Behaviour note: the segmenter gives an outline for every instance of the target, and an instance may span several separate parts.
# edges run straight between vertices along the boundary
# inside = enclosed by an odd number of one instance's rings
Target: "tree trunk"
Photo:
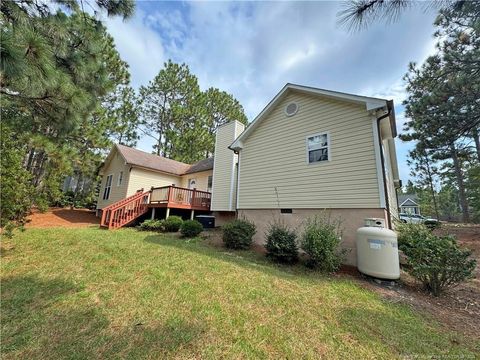
[[[427,173],[429,186],[433,201],[436,218],[439,219],[439,214],[436,197],[434,186],[434,181],[431,167],[430,166],[430,160],[428,156],[425,156],[424,161],[425,159],[427,169]]]
[[[455,174],[459,191],[460,204],[462,208],[462,221],[466,223],[470,222],[469,212],[469,208],[465,190],[464,179],[463,173],[461,167],[456,148],[454,144],[450,145],[451,153],[452,158],[454,166]]]
[[[26,161],[25,167],[27,171],[31,172],[33,161],[35,153],[35,152],[34,148],[33,148],[29,150],[29,152],[28,157]]]
[[[479,130],[475,128],[472,130],[473,138],[475,143],[477,156],[479,162],[480,164],[480,137],[478,131]]]

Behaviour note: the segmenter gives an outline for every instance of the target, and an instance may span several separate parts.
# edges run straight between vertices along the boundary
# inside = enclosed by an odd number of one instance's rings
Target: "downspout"
[[[235,218],[238,218],[238,204],[239,178],[239,166],[240,158],[238,155],[238,160],[236,166],[236,185],[235,183],[236,190],[235,209]],[[234,154],[239,155],[239,151],[234,149],[229,146],[227,148],[234,152]]]
[[[380,154],[382,173],[383,183],[385,198],[385,202],[387,214],[387,224],[389,229],[392,229],[391,215],[390,208],[387,185],[386,177],[385,172],[385,162],[383,149],[382,144],[381,132],[380,125],[380,121],[385,118],[390,116],[392,111],[391,104],[390,102],[387,102],[387,113],[377,118],[377,129]]]

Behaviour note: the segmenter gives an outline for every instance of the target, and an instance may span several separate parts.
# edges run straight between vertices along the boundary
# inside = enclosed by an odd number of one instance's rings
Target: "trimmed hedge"
[[[149,219],[147,220],[146,220],[140,224],[140,228],[141,230],[156,231],[163,231],[164,229],[164,221],[162,220],[153,219]]]
[[[223,226],[223,241],[226,247],[232,249],[248,249],[251,245],[253,241],[252,239],[256,232],[255,224],[247,220],[238,220],[238,219],[228,223]]]
[[[295,263],[298,259],[298,247],[296,239],[297,237],[296,233],[285,224],[280,222],[274,222],[269,228],[266,234],[266,242],[265,247],[267,251],[267,257],[269,257],[275,261],[282,263]]]
[[[167,232],[175,232],[179,231],[180,228],[183,223],[183,221],[181,217],[177,216],[171,216],[164,220],[164,230]]]
[[[203,231],[203,227],[201,223],[196,220],[188,220],[183,222],[180,228],[180,231],[183,237],[188,237],[188,238],[197,236]]]

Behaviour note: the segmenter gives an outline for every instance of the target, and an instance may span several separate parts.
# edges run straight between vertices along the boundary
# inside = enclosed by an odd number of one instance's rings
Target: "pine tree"
[[[409,152],[409,158],[407,162],[411,169],[411,174],[414,178],[417,186],[428,191],[428,197],[425,201],[433,205],[433,209],[437,219],[439,219],[439,213],[436,196],[436,186],[438,174],[438,170],[434,163],[434,161],[429,153],[426,149],[422,148],[421,143],[419,143],[414,150]]]
[[[241,105],[232,95],[214,88],[201,93],[196,76],[192,74],[186,64],[176,64],[169,60],[164,67],[154,79],[140,89],[141,121],[144,133],[155,139],[154,152],[158,155],[189,163],[211,156],[214,150],[215,132],[217,127],[231,120],[237,120],[247,124],[247,120]]]
[[[119,84],[119,78],[124,76],[119,70],[120,58],[111,37],[98,19],[82,11],[81,5],[87,5],[88,1],[77,2],[60,0],[51,3],[31,1],[3,1],[0,6],[1,35],[0,70],[0,104],[2,128],[8,128],[14,138],[23,141],[22,147],[14,147],[28,176],[23,176],[35,190],[27,200],[41,207],[62,199],[61,186],[66,175],[84,171],[94,177],[91,169],[96,169],[101,160],[101,151],[110,144],[108,137],[112,130],[94,116],[99,110],[102,100]],[[133,0],[96,0],[96,6],[110,15],[131,16],[134,6]],[[16,221],[25,216],[25,212],[18,210]],[[1,168],[4,173],[9,165],[2,161]],[[15,208],[15,204],[5,201],[3,205]],[[9,179],[2,177],[2,187]]]

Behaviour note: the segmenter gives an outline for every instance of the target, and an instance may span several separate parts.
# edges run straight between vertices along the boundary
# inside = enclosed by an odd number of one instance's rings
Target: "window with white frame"
[[[329,133],[324,133],[322,134],[318,134],[312,135],[307,137],[307,160],[309,164],[318,162],[329,161],[330,157],[329,150],[330,144]]]
[[[113,174],[109,175],[108,175],[106,179],[105,187],[103,196],[103,200],[108,200],[110,195],[112,182],[113,176]]]
[[[117,186],[121,186],[123,181],[123,171],[120,171],[117,181]]]
[[[212,188],[213,181],[213,177],[211,174],[209,177],[208,175],[207,190],[209,192],[211,192]]]

